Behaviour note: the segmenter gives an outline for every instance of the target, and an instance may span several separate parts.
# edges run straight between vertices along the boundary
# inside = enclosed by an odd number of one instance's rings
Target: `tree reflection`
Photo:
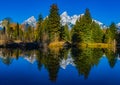
[[[0,49],[1,51],[1,60],[4,64],[9,65],[12,63],[12,59],[13,51],[9,49]]]
[[[112,51],[113,50],[107,49],[105,49],[105,53],[109,63],[109,64],[112,69],[115,65],[117,60],[117,53]]]
[[[65,67],[68,66],[64,64],[68,63],[67,64],[69,63],[73,65],[73,66],[75,65],[77,70],[78,70],[79,75],[83,75],[85,79],[87,79],[91,70],[93,66],[97,66],[98,65],[101,58],[102,58],[103,54],[105,54],[109,62],[110,67],[113,68],[115,66],[117,59],[117,53],[115,53],[112,51],[108,49],[92,48],[71,48],[73,49],[58,48],[50,49],[46,48],[44,49],[28,50],[12,49],[0,49],[0,59],[4,64],[8,65],[12,64],[13,59],[19,60],[20,58],[25,59],[32,64],[35,62],[37,63],[38,70],[40,71],[42,68],[42,66],[44,66],[48,72],[49,76],[49,79],[53,82],[55,82],[58,76],[58,73],[61,65],[61,68],[63,64],[63,67],[65,70],[64,65]],[[72,58],[70,57],[69,59],[69,55],[71,51],[71,54]],[[64,61],[65,62],[61,64],[62,61]]]
[[[75,61],[74,62],[76,65],[76,67],[78,71],[79,75],[84,75],[85,79],[87,79],[91,69],[94,65],[98,65],[99,61],[103,54],[103,53],[102,49],[100,49],[94,48],[96,49],[90,48],[73,48],[72,51],[72,57],[73,57]]]

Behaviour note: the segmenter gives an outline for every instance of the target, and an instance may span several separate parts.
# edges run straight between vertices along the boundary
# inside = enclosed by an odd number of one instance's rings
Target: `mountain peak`
[[[31,17],[24,21],[23,24],[33,26],[31,27],[36,27],[36,20],[34,16],[31,16]]]
[[[2,21],[0,21],[0,28],[3,28],[2,23]]]
[[[63,16],[68,16],[67,11],[64,12],[60,15],[62,16],[65,15]]]
[[[73,28],[71,27],[74,26],[77,20],[85,14],[76,15],[70,16],[69,16],[67,12],[66,11],[64,12],[60,15],[61,19],[61,21],[60,21],[63,26],[67,24],[69,28]],[[106,26],[101,22],[97,20],[93,19],[93,21],[94,21],[98,24],[100,24],[98,25],[102,28],[106,28]],[[120,22],[119,25],[120,27]]]
[[[64,26],[67,24],[70,29],[74,26],[77,20],[85,14],[76,15],[76,14],[72,16],[69,16],[67,12],[68,11],[64,11],[60,16],[61,18],[60,23]],[[31,17],[24,21],[23,23],[24,25],[29,26],[29,25],[33,27],[36,27],[36,24],[37,22],[34,16],[31,16]],[[105,28],[106,26],[104,24],[97,20],[94,19],[92,20],[99,24],[101,28]],[[120,25],[119,24],[119,26],[120,26]]]
[[[80,16],[78,15],[69,16],[67,12],[66,11],[64,12],[59,16],[61,17],[61,21],[60,21],[63,26],[67,24],[69,27],[69,28],[73,28],[71,26],[75,25],[75,24],[77,20],[77,18],[78,20]]]

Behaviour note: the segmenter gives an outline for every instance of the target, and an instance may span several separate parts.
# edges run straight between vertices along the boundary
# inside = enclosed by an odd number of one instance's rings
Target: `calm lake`
[[[72,49],[46,49],[30,50],[10,49],[0,49],[0,85],[120,85],[120,64],[119,49],[115,52],[109,49],[89,48],[83,48],[77,49],[79,48],[74,48]]]

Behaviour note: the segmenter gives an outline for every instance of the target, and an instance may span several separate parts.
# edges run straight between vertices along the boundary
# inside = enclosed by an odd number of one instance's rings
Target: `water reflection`
[[[34,50],[29,50],[11,49],[0,49],[0,58],[1,62],[8,66],[10,66],[12,63],[14,59],[19,60],[19,58],[23,58],[24,59],[32,64],[36,62],[37,64],[38,70],[41,71],[43,65],[47,71],[48,71],[49,76],[49,79],[53,82],[57,81],[58,75],[60,68],[65,69],[66,69],[67,65],[70,65],[76,67],[76,69],[78,72],[78,74],[84,76],[85,79],[89,78],[90,71],[92,70],[92,67],[97,66],[98,66],[100,61],[102,57],[107,57],[109,64],[111,68],[115,68],[114,67],[116,63],[117,59],[119,59],[119,55],[118,55],[120,51],[118,51],[115,53],[109,49],[91,48],[77,48],[67,49],[63,48],[65,49],[46,49],[40,50],[42,49]]]

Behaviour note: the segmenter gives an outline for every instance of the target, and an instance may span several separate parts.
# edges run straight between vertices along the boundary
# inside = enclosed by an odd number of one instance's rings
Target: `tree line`
[[[5,40],[6,42],[11,41],[20,40],[18,41],[28,42],[32,42],[47,43],[50,44],[48,43],[59,41],[70,42],[75,45],[81,43],[109,43],[113,42],[113,40],[119,39],[118,36],[117,28],[114,22],[108,27],[106,28],[101,28],[100,25],[93,20],[89,10],[88,7],[85,11],[84,15],[80,16],[80,17],[76,22],[74,26],[70,29],[69,28],[67,24],[64,26],[62,26],[60,22],[61,18],[60,19],[59,9],[57,5],[56,4],[52,4],[50,8],[50,12],[48,16],[44,20],[42,15],[41,13],[38,17],[38,20],[35,28],[31,26],[26,26],[25,25],[24,30],[22,25],[18,23],[17,24],[13,23],[15,24],[12,23],[10,18],[5,18],[2,23],[3,27],[4,28],[0,31],[1,37],[1,39]]]

